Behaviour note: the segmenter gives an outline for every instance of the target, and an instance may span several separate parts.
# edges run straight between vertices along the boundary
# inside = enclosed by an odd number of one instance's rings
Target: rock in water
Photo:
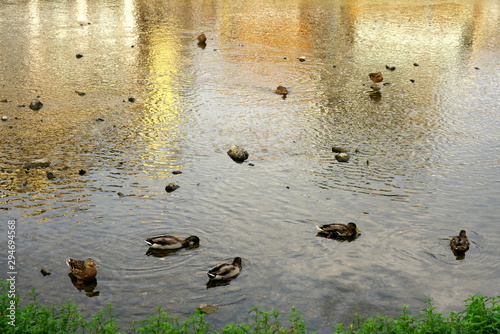
[[[165,188],[166,192],[168,192],[169,193],[174,191],[180,187],[180,186],[174,183],[169,183]]]
[[[234,145],[233,144],[227,152],[227,153],[234,161],[241,162],[245,161],[249,156],[248,152],[244,149],[238,146]]]
[[[335,159],[339,162],[348,162],[350,158],[350,155],[347,153],[343,152],[335,155]]]
[[[37,99],[33,99],[30,104],[29,107],[30,109],[34,110],[38,110],[42,108],[43,107],[43,103],[41,102]]]
[[[42,159],[37,159],[30,162],[25,163],[24,168],[26,169],[44,167],[49,167],[51,163],[48,159],[44,158]]]

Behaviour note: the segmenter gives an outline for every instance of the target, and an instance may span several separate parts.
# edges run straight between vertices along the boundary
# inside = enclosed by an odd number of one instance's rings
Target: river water
[[[336,323],[351,321],[355,315],[393,315],[406,304],[415,311],[425,307],[424,301],[431,297],[439,311],[458,311],[469,294],[500,295],[499,166],[500,4],[496,0],[459,1],[334,1],[82,0],[28,1],[6,0],[0,6],[0,114],[9,118],[0,123],[0,208],[4,227],[1,236],[2,263],[7,263],[7,221],[16,219],[17,290],[37,289],[40,302],[55,303],[72,299],[87,315],[112,302],[126,322],[143,319],[154,313],[157,305],[183,320],[200,304],[221,304],[218,312],[206,318],[216,325],[245,320],[254,305],[289,313],[295,305],[310,329],[328,333]],[[93,298],[73,286],[64,261],[70,257],[80,259],[91,257],[100,265]],[[148,255],[144,238],[160,234],[198,235],[202,245],[163,256]],[[237,255],[243,258],[243,272],[227,285],[208,288],[206,271],[221,261],[229,261]],[[343,242],[316,236],[316,224],[355,222],[363,234],[353,242]],[[463,259],[457,259],[449,249],[449,238],[466,229],[472,245]],[[248,150],[250,158],[242,164],[232,161],[226,153],[231,145],[239,145]],[[352,153],[348,163],[337,163],[331,146],[342,146]],[[368,73],[382,72],[385,84],[379,93],[372,90]],[[22,169],[25,163],[42,157],[51,160],[50,168]],[[286,99],[275,93],[278,84],[289,88]],[[36,97],[44,104],[39,111],[27,107]],[[196,37],[203,32],[208,36],[206,46],[198,45]],[[164,187],[172,181],[181,187],[167,194]],[[52,272],[48,277],[39,273],[43,267]]]

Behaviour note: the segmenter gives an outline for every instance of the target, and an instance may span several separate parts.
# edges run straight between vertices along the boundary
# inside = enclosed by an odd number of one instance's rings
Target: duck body
[[[450,246],[453,252],[466,252],[469,248],[470,244],[468,239],[466,235],[466,231],[465,230],[461,230],[458,236],[453,237],[450,241]]]
[[[370,86],[373,90],[378,91],[380,90],[382,86],[382,85],[379,83],[383,81],[383,77],[381,72],[378,72],[374,73],[369,73],[369,76],[370,78],[373,82],[374,83]]]
[[[318,226],[316,227],[322,232],[320,233],[328,234],[333,237],[352,237],[357,235],[360,231],[357,227],[355,223],[351,222],[347,224],[335,223]]]
[[[96,265],[94,260],[88,257],[85,261],[70,259],[69,258],[66,262],[71,272],[78,280],[85,281],[90,281],[94,280],[97,274]]]
[[[197,39],[199,42],[200,43],[205,43],[207,39],[205,34],[204,33],[200,34],[197,38]]]
[[[235,257],[232,263],[223,263],[216,266],[209,270],[207,274],[211,280],[226,280],[231,279],[238,275],[242,268],[242,259],[239,257]]]
[[[155,236],[157,237],[148,238],[144,240],[151,248],[161,250],[173,250],[199,245],[200,241],[197,236],[191,236],[185,239],[183,239],[170,235]]]

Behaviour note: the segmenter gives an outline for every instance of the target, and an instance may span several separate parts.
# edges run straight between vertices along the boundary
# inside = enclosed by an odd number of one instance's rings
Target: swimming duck
[[[194,246],[199,245],[200,241],[197,236],[191,236],[185,239],[181,239],[177,237],[170,235],[162,235],[159,236],[148,238],[144,240],[151,248],[161,250],[172,250]]]
[[[79,280],[78,283],[81,283],[81,281],[90,281],[94,280],[97,274],[96,266],[97,267],[99,266],[95,264],[94,259],[88,258],[83,261],[79,260],[69,259],[66,262],[72,274]]]
[[[348,225],[344,224],[336,223],[323,225],[321,226],[317,226],[318,229],[323,233],[325,233],[332,237],[351,237],[357,235],[357,232],[360,232],[355,223],[351,222],[347,224]]]
[[[210,279],[215,280],[225,280],[232,279],[239,274],[242,268],[242,259],[239,257],[235,257],[232,263],[226,263],[220,264],[216,266],[209,270],[207,274]]]
[[[466,231],[465,230],[461,230],[458,236],[453,237],[450,241],[450,245],[453,252],[466,252],[469,248],[470,244],[466,235]]]

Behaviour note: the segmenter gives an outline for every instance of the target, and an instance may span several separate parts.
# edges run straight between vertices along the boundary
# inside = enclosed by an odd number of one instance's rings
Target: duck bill
[[[361,232],[361,230],[357,228],[356,227],[356,231]]]

